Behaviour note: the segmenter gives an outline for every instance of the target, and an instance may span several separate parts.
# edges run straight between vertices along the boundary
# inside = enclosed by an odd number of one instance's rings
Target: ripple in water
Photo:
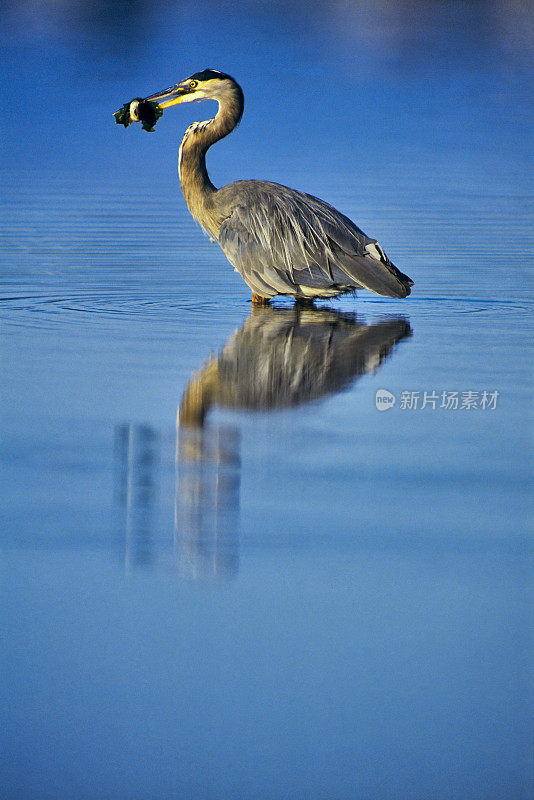
[[[59,325],[84,326],[88,323],[105,327],[105,323],[125,318],[166,323],[182,314],[202,314],[208,322],[213,315],[219,315],[238,305],[240,299],[233,297],[230,293],[212,298],[199,297],[197,292],[188,298],[183,292],[155,290],[149,291],[121,291],[114,289],[93,290],[88,291],[74,291],[37,294],[14,294],[0,297],[0,321],[9,326],[51,329]]]

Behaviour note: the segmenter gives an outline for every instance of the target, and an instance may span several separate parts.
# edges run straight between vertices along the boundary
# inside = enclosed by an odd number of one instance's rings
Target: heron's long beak
[[[183,102],[183,96],[189,93],[188,88],[176,85],[174,86],[145,98],[145,100],[158,103],[161,108],[164,109],[176,104]]]

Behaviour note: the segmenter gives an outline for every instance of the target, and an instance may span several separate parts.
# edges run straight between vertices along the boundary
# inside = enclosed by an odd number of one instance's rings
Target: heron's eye
[[[198,84],[198,82],[194,80],[193,80],[189,82],[189,88],[192,89],[196,88]]]

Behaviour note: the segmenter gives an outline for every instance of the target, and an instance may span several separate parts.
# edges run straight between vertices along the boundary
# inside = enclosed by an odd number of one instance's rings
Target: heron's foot
[[[252,303],[254,306],[258,306],[265,307],[270,305],[270,301],[269,299],[253,293],[252,298]]]
[[[310,308],[314,306],[315,297],[295,297],[295,305],[306,308]]]

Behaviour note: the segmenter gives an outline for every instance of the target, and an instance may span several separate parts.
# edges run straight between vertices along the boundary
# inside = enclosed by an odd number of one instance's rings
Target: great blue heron
[[[219,108],[215,118],[189,125],[181,142],[179,153],[179,175],[184,198],[191,213],[209,235],[218,241],[228,259],[252,290],[254,303],[265,304],[275,295],[289,295],[301,300],[313,301],[316,297],[331,297],[363,287],[382,295],[399,298],[409,295],[413,281],[394,266],[376,240],[369,237],[348,218],[327,203],[315,197],[276,183],[260,180],[239,180],[218,189],[211,183],[206,168],[205,155],[210,146],[230,133],[240,121],[244,106],[243,90],[232,77],[222,72],[207,69],[145,99],[158,103],[164,109],[176,104],[212,99],[218,102]],[[134,106],[131,113],[136,119]]]

